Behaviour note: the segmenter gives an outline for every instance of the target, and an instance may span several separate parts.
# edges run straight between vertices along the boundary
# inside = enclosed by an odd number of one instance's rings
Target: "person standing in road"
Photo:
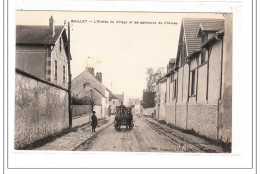
[[[97,125],[97,116],[94,114],[97,112],[93,111],[93,115],[91,117],[92,122],[91,123],[92,128],[92,132],[95,132],[95,129]]]

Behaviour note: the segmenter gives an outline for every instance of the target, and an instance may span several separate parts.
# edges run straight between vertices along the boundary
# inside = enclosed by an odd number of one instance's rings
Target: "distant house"
[[[94,68],[87,67],[81,74],[80,74],[72,80],[72,87],[71,89],[74,97],[76,97],[80,99],[86,97],[87,97],[91,98],[94,102],[97,110],[99,115],[103,117],[107,115],[108,115],[109,103],[109,95],[110,95],[109,91],[102,83],[102,73],[96,73],[96,77],[94,73]]]
[[[116,110],[116,106],[119,106],[120,104],[120,102],[118,98],[109,90],[108,89],[109,93],[109,102],[110,110],[110,114],[115,114]]]
[[[165,88],[158,88],[157,97],[157,111],[161,103],[161,96],[166,88],[166,102],[165,113],[157,113],[159,118],[165,115],[165,121],[179,128],[193,130],[198,133],[213,139],[221,140],[227,142],[231,142],[232,104],[232,50],[229,49],[232,48],[232,19],[227,15],[226,19],[208,19],[186,18],[182,22],[176,59],[176,62],[169,62],[167,69],[167,79]],[[161,81],[157,84],[163,84]]]
[[[136,105],[140,104],[140,99],[130,98],[129,99],[129,105]]]
[[[52,15],[49,20],[49,26],[31,25],[16,25],[16,68],[22,70],[40,78],[46,80],[55,84],[63,87],[67,87],[68,73],[68,52],[67,37],[66,32],[64,26],[55,26],[55,22]]]
[[[120,106],[122,101],[124,104],[124,93],[122,94],[112,94],[112,91],[111,93],[110,102],[110,106],[111,112],[113,115],[116,111],[116,106]]]
[[[167,118],[165,117],[166,103],[166,87],[167,77],[165,76],[158,80],[158,82],[156,84],[156,108],[155,106],[156,113],[155,118],[158,120],[166,120]]]
[[[121,102],[125,103],[124,102],[124,93],[120,94],[114,94],[114,95],[119,101],[121,105]]]

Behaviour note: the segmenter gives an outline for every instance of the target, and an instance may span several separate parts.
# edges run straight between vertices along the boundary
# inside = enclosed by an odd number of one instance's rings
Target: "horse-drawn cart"
[[[123,108],[119,106],[117,108],[116,106],[116,111],[114,123],[114,126],[116,130],[120,130],[121,128],[121,126],[126,126],[126,130],[130,129],[134,127],[133,121],[133,117],[132,113],[131,108],[127,108],[125,107]]]

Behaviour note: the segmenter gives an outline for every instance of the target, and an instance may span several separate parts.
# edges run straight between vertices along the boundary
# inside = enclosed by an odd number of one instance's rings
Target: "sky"
[[[146,68],[151,67],[155,69],[161,67],[165,67],[165,71],[170,58],[176,58],[181,22],[183,17],[216,18],[223,18],[223,14],[207,13],[158,13],[136,12],[85,12],[51,11],[16,11],[16,25],[48,25],[51,14],[55,21],[55,25],[64,25],[64,20],[71,21],[71,53],[72,57],[71,66],[72,79],[85,70],[86,67],[94,67],[95,72],[102,72],[103,78],[103,84],[115,94],[125,94],[126,98],[142,98],[142,92],[146,87]],[[103,23],[98,23],[98,20],[105,22]],[[159,20],[163,24],[158,24]],[[139,22],[139,24],[134,24],[134,22]],[[110,23],[111,20],[115,23]],[[155,22],[157,24],[150,24]],[[77,22],[72,22],[72,20]]]

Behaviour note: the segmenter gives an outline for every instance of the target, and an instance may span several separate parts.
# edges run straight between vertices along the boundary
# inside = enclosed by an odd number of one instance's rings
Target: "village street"
[[[110,126],[106,126],[103,130],[98,132],[87,141],[80,146],[73,150],[82,151],[112,151],[135,152],[194,152],[198,153],[203,152],[224,152],[223,148],[219,145],[215,145],[201,138],[188,134],[182,132],[171,128],[165,125],[159,123],[153,119],[149,117],[141,116],[134,116],[134,122],[135,126],[131,131],[127,131],[124,125],[119,132],[114,127],[111,121]]]

